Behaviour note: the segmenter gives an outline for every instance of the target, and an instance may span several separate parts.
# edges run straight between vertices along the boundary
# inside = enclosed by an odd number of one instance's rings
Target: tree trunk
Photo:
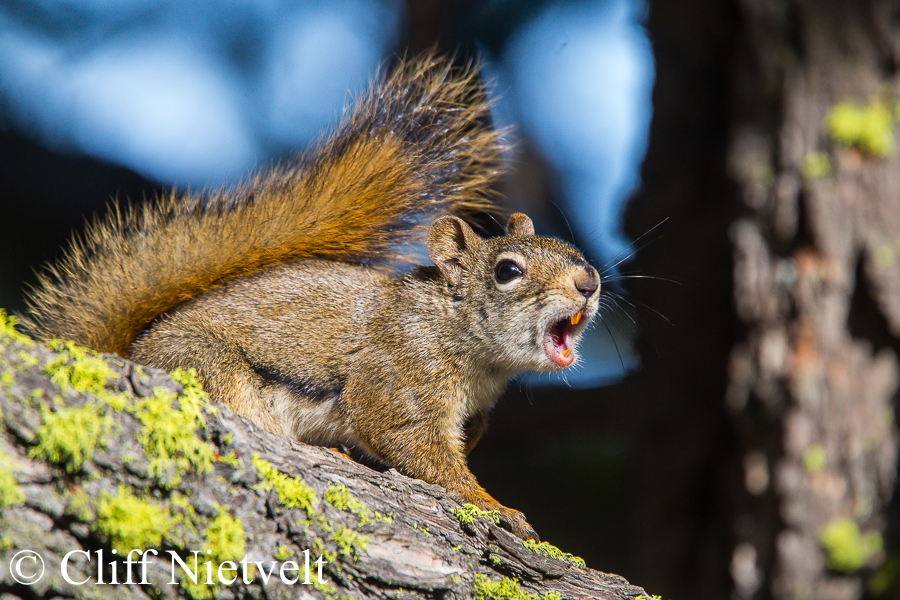
[[[444,598],[593,598],[624,600],[645,595],[620,577],[589,570],[577,559],[545,546],[533,551],[487,516],[462,517],[443,489],[390,471],[378,473],[331,450],[307,446],[259,429],[224,407],[207,404],[195,381],[183,375],[180,386],[162,372],[61,344],[52,352],[9,330],[0,312],[0,406],[4,428],[0,429],[0,598],[92,597],[136,598],[193,596],[232,598]],[[43,576],[28,584],[38,566],[31,552],[39,554],[44,568]],[[139,551],[150,550],[145,572]]]
[[[885,558],[896,544],[897,522],[889,503],[896,484],[898,438],[894,420],[900,339],[900,155],[896,148],[897,68],[900,63],[900,3],[878,0],[802,2],[651,0],[648,26],[658,60],[654,118],[641,195],[629,208],[629,232],[636,237],[666,218],[657,240],[642,248],[628,270],[675,279],[680,287],[656,283],[634,289],[634,299],[664,314],[674,325],[648,317],[644,324],[643,371],[609,393],[624,417],[616,426],[642,432],[641,459],[632,472],[631,486],[650,491],[639,496],[645,529],[635,536],[655,543],[628,549],[643,566],[629,575],[673,597],[850,599],[896,590],[897,561]],[[660,541],[668,551],[650,555]]]
[[[898,440],[892,411],[898,383],[897,351],[900,332],[900,157],[894,148],[898,58],[900,49],[896,1],[798,2],[776,10],[767,2],[743,2],[746,43],[738,71],[744,85],[736,85],[729,169],[741,188],[741,216],[729,230],[735,247],[735,301],[742,333],[731,354],[729,387],[725,399],[740,432],[746,493],[731,566],[739,597],[846,599],[862,597],[875,571],[885,563],[882,540],[887,524],[887,508],[896,480]],[[876,588],[888,584],[886,571],[872,583]]]

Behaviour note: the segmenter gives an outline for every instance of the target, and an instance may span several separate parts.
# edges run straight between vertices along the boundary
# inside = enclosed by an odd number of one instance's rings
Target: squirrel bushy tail
[[[475,68],[459,68],[431,56],[399,65],[392,74],[362,95],[337,129],[294,165],[275,167],[238,186],[207,195],[167,196],[143,207],[112,207],[108,216],[93,223],[81,238],[75,238],[62,261],[48,268],[30,297],[26,325],[37,338],[64,338],[97,350],[127,356],[130,343],[154,318],[219,283],[297,258],[322,258],[360,264],[405,260],[401,246],[423,232],[429,218],[446,212],[461,214],[493,209],[489,190],[497,175],[501,143],[497,133],[487,125],[488,107]]]

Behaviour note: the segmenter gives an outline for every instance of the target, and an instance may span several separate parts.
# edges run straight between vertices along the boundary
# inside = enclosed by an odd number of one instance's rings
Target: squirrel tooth
[[[572,316],[571,319],[571,323],[572,325],[576,325],[579,323],[582,316],[582,311],[579,311],[579,312]]]
[[[563,356],[567,358],[572,353],[572,349],[571,348],[567,348],[563,353]]]

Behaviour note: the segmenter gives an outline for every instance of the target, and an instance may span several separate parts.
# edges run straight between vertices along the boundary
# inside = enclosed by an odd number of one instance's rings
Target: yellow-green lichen
[[[169,498],[169,510],[172,518],[173,528],[168,538],[174,546],[183,548],[196,546],[196,540],[205,536],[201,532],[207,524],[197,513],[188,496],[174,490]]]
[[[41,405],[42,423],[35,432],[36,445],[29,450],[29,457],[43,459],[53,463],[63,465],[68,473],[74,473],[80,470],[84,462],[91,459],[95,450],[106,445],[105,435],[112,425],[112,420],[98,403],[88,403],[81,407],[62,407],[53,412],[45,405]]]
[[[358,517],[360,526],[368,524],[373,522],[373,516],[365,504],[352,495],[345,485],[337,485],[331,484],[324,494],[324,499],[338,509],[344,511],[350,511]]]
[[[203,390],[201,381],[197,373],[196,369],[192,368],[186,370],[178,368],[169,373],[173,380],[182,385],[183,389],[181,396],[182,402],[186,402],[187,405],[185,409],[198,411],[201,407],[215,414],[218,410],[216,406],[209,403],[208,394]]]
[[[210,557],[217,564],[229,560],[239,560],[245,553],[246,535],[240,519],[235,519],[225,510],[221,510],[212,524],[207,528],[205,538],[206,548],[212,551]]]
[[[13,315],[8,315],[5,309],[0,308],[0,338],[2,338],[27,345],[28,347],[32,347],[35,343],[30,338],[15,329],[19,319]]]
[[[22,364],[22,368],[30,368],[36,366],[39,362],[39,358],[31,354],[24,350],[20,350],[17,355]]]
[[[144,425],[137,437],[150,461],[149,472],[169,488],[179,485],[183,475],[193,469],[200,473],[212,472],[215,449],[210,443],[200,440],[197,436],[198,430],[207,426],[202,411],[202,399],[180,396],[163,388],[156,388],[152,397],[140,399],[131,410]],[[179,408],[173,406],[177,400]]]
[[[320,584],[318,577],[312,579],[313,588],[322,593],[325,594],[326,598],[335,598],[338,591],[334,584],[329,581],[326,581]]]
[[[81,488],[76,488],[66,495],[67,503],[65,509],[66,514],[74,517],[84,523],[94,523],[96,520],[96,504]]]
[[[235,519],[225,510],[220,507],[220,512],[206,531],[205,539],[206,555],[206,561],[211,563],[209,568],[211,573],[218,573],[220,566],[227,561],[238,562],[245,553],[245,542],[246,536],[240,519]],[[202,570],[198,569],[197,583],[183,574],[179,582],[182,588],[194,598],[200,600],[206,600],[217,596],[219,586],[215,583],[210,585],[202,574]]]
[[[295,554],[289,547],[279,544],[273,554],[274,559],[280,562],[284,562],[289,560],[295,556]]]
[[[453,515],[459,520],[461,524],[467,525],[472,524],[479,518],[490,518],[498,525],[500,521],[500,515],[498,511],[494,510],[485,511],[471,504],[466,504],[461,507],[454,508]]]
[[[340,555],[350,557],[354,560],[358,559],[360,553],[367,550],[369,542],[369,538],[351,529],[342,526],[338,526],[332,535],[330,539],[338,544],[338,551]]]
[[[561,560],[572,563],[581,567],[586,567],[585,561],[579,557],[564,552],[555,546],[547,542],[537,542],[533,540],[526,540],[522,543],[531,550],[544,556]]]
[[[51,377],[51,381],[65,391],[73,390],[82,393],[103,394],[106,384],[117,377],[101,355],[82,347],[77,346],[70,342],[63,342],[55,340],[51,342],[51,347],[59,353],[44,365],[44,371]]]
[[[827,455],[824,447],[819,444],[813,444],[807,448],[802,457],[802,460],[804,467],[808,474],[812,475],[822,470],[827,465]]]
[[[870,578],[867,586],[872,598],[879,598],[885,596],[890,590],[894,589],[900,579],[900,557],[892,553]]]
[[[146,549],[159,547],[163,538],[172,526],[173,518],[164,506],[154,501],[137,498],[129,488],[120,486],[116,495],[105,494],[101,497],[97,511],[96,529],[105,535],[111,544],[123,556],[132,549]]]
[[[268,462],[257,455],[253,455],[252,462],[263,481],[261,487],[266,491],[275,490],[279,498],[279,503],[289,508],[303,508],[309,516],[316,515],[315,505],[317,501],[315,490],[302,479],[290,477],[282,473]]]
[[[846,517],[841,517],[830,522],[823,528],[819,539],[826,552],[828,568],[838,571],[850,573],[855,572],[867,565],[871,558],[883,549],[883,539],[881,533],[877,531],[861,532],[855,521]]]
[[[324,540],[320,537],[316,537],[313,542],[313,549],[315,550],[315,554],[324,557],[327,563],[333,563],[337,558],[337,552],[329,550],[326,545]]]
[[[829,135],[834,139],[847,146],[852,146],[872,156],[885,157],[889,156],[893,150],[895,118],[891,109],[882,99],[875,97],[865,107],[849,101],[841,102],[833,106],[826,117],[826,125]]]
[[[0,451],[0,509],[12,506],[20,505],[24,502],[25,497],[14,474],[15,470],[10,457],[4,453]]]
[[[509,577],[505,577],[499,581],[493,581],[485,575],[479,573],[475,575],[474,588],[475,596],[477,600],[539,600],[540,597],[536,594],[526,592],[522,590],[518,581]]]
[[[807,179],[811,180],[826,176],[831,174],[832,170],[831,161],[827,153],[821,152],[812,152],[804,156],[801,167],[801,173]]]
[[[240,462],[235,452],[231,451],[227,454],[220,454],[216,456],[216,460],[221,463],[227,464],[233,467],[238,468],[240,467]]]

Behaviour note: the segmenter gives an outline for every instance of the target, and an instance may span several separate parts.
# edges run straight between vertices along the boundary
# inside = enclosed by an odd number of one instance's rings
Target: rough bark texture
[[[390,471],[381,474],[330,450],[306,446],[259,429],[222,406],[213,407],[157,370],[142,369],[115,357],[100,359],[60,345],[55,352],[31,343],[0,331],[0,404],[3,426],[0,430],[0,598],[93,597],[178,597],[187,594],[181,585],[172,585],[170,550],[179,553],[193,569],[191,551],[200,551],[201,584],[206,574],[204,562],[210,560],[214,582],[224,561],[259,561],[268,570],[272,562],[297,561],[301,582],[291,586],[278,582],[278,568],[268,585],[250,571],[251,584],[243,583],[240,571],[224,571],[225,578],[238,577],[234,585],[190,586],[194,593],[219,597],[328,598],[545,598],[553,590],[565,598],[629,599],[643,597],[644,591],[621,578],[578,566],[569,559],[550,558],[534,552],[487,517],[462,525],[443,489]],[[98,549],[104,552],[103,563],[111,563],[113,549],[149,548],[161,555],[148,560],[148,585],[98,585],[97,576],[109,583],[114,575],[110,567],[98,574]],[[9,561],[22,550],[38,551],[47,567],[44,576],[32,586],[15,583]],[[308,548],[312,560],[325,555],[324,585],[304,585],[304,554]],[[73,549],[91,552],[72,555],[66,574],[74,581],[90,580],[75,586],[62,578],[61,561]],[[117,581],[126,581],[129,571],[120,559],[115,566]],[[142,580],[140,565],[132,568],[134,583]],[[33,565],[24,562],[23,573],[30,573]],[[304,501],[303,485],[313,492]],[[319,577],[312,563],[312,582]],[[493,588],[506,577],[505,588]]]
[[[655,491],[642,497],[646,531],[653,530],[667,549],[629,575],[669,597],[850,599],[897,592],[896,536],[897,432],[894,422],[900,343],[900,156],[895,115],[880,126],[870,121],[861,127],[884,128],[894,146],[883,153],[838,132],[826,123],[834,107],[849,100],[861,111],[881,104],[888,114],[897,115],[900,5],[897,1],[741,1],[651,0],[648,26],[658,61],[654,119],[641,196],[630,206],[628,231],[636,237],[666,218],[659,240],[640,250],[629,270],[676,279],[681,288],[634,286],[634,299],[664,314],[675,326],[650,318],[644,324],[643,371],[609,392],[624,417],[617,424],[645,434],[632,486]]]
[[[882,102],[891,114],[898,89],[896,65],[900,63],[899,3],[876,0],[849,2],[835,1],[777,4],[754,1],[742,2],[745,42],[734,98],[735,119],[728,154],[731,175],[741,187],[742,215],[729,230],[735,249],[735,301],[742,334],[732,353],[726,401],[741,434],[746,496],[731,567],[739,597],[843,599],[860,598],[885,556],[878,540],[887,528],[886,510],[896,482],[898,439],[892,411],[898,388],[897,353],[900,325],[900,156],[894,148],[878,152],[864,139],[849,143],[828,120],[835,106],[850,101],[861,111]],[[883,132],[897,143],[893,119]]]

